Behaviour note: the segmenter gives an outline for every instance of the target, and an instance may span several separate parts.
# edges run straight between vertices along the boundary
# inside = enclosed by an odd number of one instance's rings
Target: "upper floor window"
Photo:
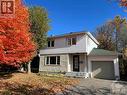
[[[68,45],[71,45],[71,38],[68,38],[67,41],[68,41]]]
[[[76,37],[72,37],[74,38],[69,38],[67,39],[68,43],[68,45],[76,45],[77,40]]]
[[[76,37],[74,38],[72,38],[72,45],[76,45]]]
[[[48,41],[48,47],[54,47],[54,41]]]

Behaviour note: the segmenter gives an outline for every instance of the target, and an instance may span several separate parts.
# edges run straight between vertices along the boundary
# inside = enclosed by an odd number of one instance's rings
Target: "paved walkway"
[[[76,86],[74,86],[74,87],[70,89],[66,89],[66,91],[61,93],[62,94],[57,94],[60,95],[112,95],[111,92],[111,90],[113,82],[112,80],[107,80],[93,79],[80,79],[80,83]]]

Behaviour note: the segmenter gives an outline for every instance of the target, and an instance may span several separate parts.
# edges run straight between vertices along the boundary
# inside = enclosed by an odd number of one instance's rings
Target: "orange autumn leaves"
[[[30,61],[33,57],[35,53],[36,49],[36,45],[35,44],[32,40],[31,36],[32,36],[29,31],[30,26],[29,21],[29,14],[27,9],[22,3],[21,4],[22,0],[15,0],[15,13],[13,18],[11,17],[0,17],[0,64],[3,64],[15,66],[20,66],[20,64]]]
[[[120,0],[120,6],[127,7],[127,0]]]

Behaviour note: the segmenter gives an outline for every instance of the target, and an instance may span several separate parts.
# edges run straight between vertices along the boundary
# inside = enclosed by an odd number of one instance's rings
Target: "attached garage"
[[[120,78],[119,75],[119,65],[117,56],[115,52],[101,49],[93,49],[90,53],[88,57],[88,71],[90,75],[92,78],[107,79],[117,79],[115,78],[119,79]]]
[[[115,79],[114,69],[114,65],[113,61],[92,61],[92,74],[94,78],[107,79]]]

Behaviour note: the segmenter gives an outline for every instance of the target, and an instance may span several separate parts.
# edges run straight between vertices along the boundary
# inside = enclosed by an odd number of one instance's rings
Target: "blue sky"
[[[106,22],[107,21],[113,19],[116,15],[120,15],[123,17],[127,17],[127,12],[124,12],[123,9],[118,6],[117,3],[115,3],[107,2],[110,0],[25,0],[25,3],[29,6],[42,6],[46,8],[50,19],[51,19],[51,24],[50,22],[51,29],[48,33],[48,35],[56,35],[71,32],[83,31],[83,30],[91,32],[95,32],[96,28],[100,26]]]

